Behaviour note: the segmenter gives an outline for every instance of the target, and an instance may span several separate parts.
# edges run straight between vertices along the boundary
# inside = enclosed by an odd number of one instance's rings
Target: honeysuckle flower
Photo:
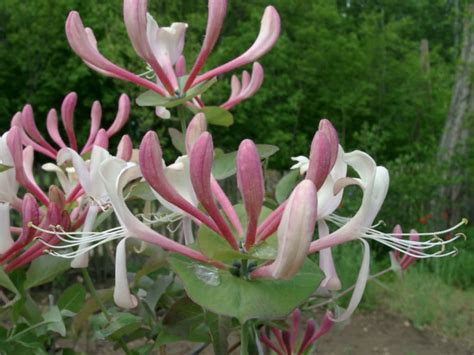
[[[309,180],[302,180],[295,188],[289,198],[284,210],[282,218],[277,232],[278,240],[278,253],[276,259],[272,264],[260,268],[252,273],[252,277],[271,277],[279,279],[290,279],[297,274],[306,259],[310,243],[313,237],[314,230],[317,217],[317,193],[315,185]]]
[[[91,110],[91,124],[88,138],[80,150],[74,128],[74,113],[77,102],[77,94],[71,91],[64,99],[61,108],[61,118],[64,130],[67,136],[68,144],[66,144],[60,133],[58,123],[58,116],[55,109],[51,109],[47,116],[47,130],[50,138],[57,147],[55,147],[47,141],[37,128],[34,117],[31,105],[26,105],[21,113],[17,113],[12,120],[11,125],[14,127],[19,127],[21,132],[21,140],[24,145],[33,147],[36,151],[55,160],[60,149],[69,148],[81,154],[82,155],[91,151],[92,147],[97,140],[100,133],[102,131],[107,138],[111,138],[125,125],[128,120],[130,111],[130,101],[127,95],[123,94],[120,96],[118,104],[118,111],[114,120],[110,127],[106,130],[101,130],[102,111],[100,102],[96,101],[93,104]]]
[[[275,338],[273,341],[265,334],[260,334],[260,339],[264,345],[275,352],[279,355],[300,355],[305,353],[324,335],[332,328],[331,313],[327,313],[324,317],[319,327],[317,327],[316,322],[312,319],[307,320],[304,334],[300,335],[301,312],[297,309],[291,314],[291,321],[289,325],[289,329],[283,331],[279,329],[272,327],[269,329]]]
[[[70,13],[66,22],[66,34],[70,45],[76,54],[80,56],[87,65],[102,74],[134,83],[153,91],[162,96],[181,96],[198,84],[245,65],[256,61],[272,48],[279,36],[280,30],[280,19],[276,9],[269,5],[264,11],[259,35],[253,45],[246,51],[238,57],[199,76],[199,74],[214,46],[219,36],[225,16],[227,5],[227,0],[209,0],[209,12],[206,32],[201,50],[182,88],[178,83],[178,78],[185,75],[185,60],[182,54],[187,23],[174,23],[169,27],[159,27],[157,23],[147,11],[147,0],[124,0],[123,4],[124,20],[129,37],[136,52],[150,66],[145,75],[154,74],[156,82],[143,78],[117,66],[102,55],[97,48],[97,42],[92,30],[84,27],[79,14],[74,11]],[[167,116],[166,110],[160,109],[156,112],[160,117]]]

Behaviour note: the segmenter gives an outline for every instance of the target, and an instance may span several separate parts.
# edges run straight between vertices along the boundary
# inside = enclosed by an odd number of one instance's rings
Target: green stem
[[[250,336],[249,331],[249,322],[247,322],[242,325],[241,335],[240,350],[240,354],[243,355],[248,355],[249,339]]]
[[[186,135],[187,125],[185,111],[184,105],[183,107],[182,105],[177,108],[178,112],[178,117],[180,121],[181,126],[181,130],[184,136]]]
[[[86,286],[90,293],[92,297],[95,301],[108,321],[110,322],[112,321],[112,317],[101,300],[95,288],[87,268],[82,268],[82,272]],[[122,338],[117,341],[118,344],[127,355],[132,353],[128,348],[127,344]]]
[[[341,292],[335,296],[330,298],[330,299],[315,305],[311,305],[305,309],[313,309],[321,307],[331,303],[347,294],[352,291],[355,287],[355,283],[354,285]],[[367,282],[375,279],[393,270],[392,269],[391,267],[386,269],[368,277]]]

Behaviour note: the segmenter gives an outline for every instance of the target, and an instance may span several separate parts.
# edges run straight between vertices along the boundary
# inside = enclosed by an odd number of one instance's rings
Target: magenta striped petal
[[[330,171],[331,166],[330,166],[332,157],[331,156],[331,149],[330,142],[326,134],[322,131],[318,130],[314,136],[313,140],[311,145],[310,160],[308,168],[306,175],[306,179],[311,180],[315,185],[318,190],[323,184]]]
[[[190,156],[190,174],[192,185],[198,199],[214,221],[224,237],[234,249],[238,250],[239,247],[230,229],[225,220],[220,213],[213,196],[211,185],[211,172],[213,160],[214,149],[211,135],[207,132],[204,132],[196,142],[193,147]]]
[[[205,224],[216,232],[220,232],[215,223],[207,216],[181,196],[176,191],[167,180],[163,169],[162,152],[158,137],[156,133],[150,130],[144,137],[141,143],[139,151],[139,161],[142,174],[145,179],[156,192],[169,202],[193,217]]]
[[[93,36],[92,30],[84,28],[82,21],[78,13],[73,10],[69,15],[66,22],[66,34],[70,45],[74,52],[84,60],[87,65],[104,75],[110,76],[134,83],[156,92],[163,96],[167,96],[166,92],[161,87],[150,81],[142,78],[126,70],[119,67],[108,60],[98,51],[95,40]]]
[[[227,6],[227,0],[209,0],[208,5],[209,10],[208,13],[208,21],[204,41],[200,52],[184,88],[184,93],[192,86],[195,79],[215,45],[219,37],[225,18]]]
[[[244,53],[237,58],[234,59],[225,64],[205,73],[197,78],[194,83],[195,84],[199,83],[253,62],[257,60],[269,51],[277,41],[280,33],[280,18],[278,13],[273,6],[268,6],[265,10],[264,14],[262,18],[260,32],[254,44]]]
[[[255,243],[258,220],[262,208],[264,197],[264,184],[263,173],[259,154],[255,145],[251,140],[247,140],[242,141],[239,147],[236,160],[237,170],[237,181],[239,190],[242,196],[248,219],[245,243],[245,247],[248,251]]]

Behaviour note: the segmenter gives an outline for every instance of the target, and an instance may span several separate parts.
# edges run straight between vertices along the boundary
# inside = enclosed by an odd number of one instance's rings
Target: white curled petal
[[[187,155],[178,158],[175,163],[168,166],[164,169],[165,175],[168,181],[171,185],[178,193],[181,196],[194,206],[198,206],[198,200],[195,194],[191,181],[189,166],[189,159]],[[171,204],[160,195],[153,190],[160,203],[166,208],[172,211],[184,214],[182,210]]]
[[[332,255],[332,251],[331,248],[327,248],[320,251],[319,255],[320,263],[320,267],[325,275],[325,279],[321,282],[320,286],[329,290],[336,291],[341,289],[341,282],[337,274]],[[319,238],[323,238],[328,237],[329,233],[329,228],[324,220],[321,220],[318,222]]]
[[[120,307],[126,309],[130,309],[134,308],[138,305],[138,301],[136,297],[131,294],[128,281],[127,269],[126,260],[126,239],[122,239],[118,244],[116,250],[115,282],[114,293],[113,295],[115,304]]]
[[[171,118],[171,114],[169,110],[162,106],[157,106],[155,109],[155,113],[157,117],[159,117],[163,119],[169,119]]]
[[[56,174],[57,177],[62,188],[66,194],[70,193],[73,187],[71,182],[66,174],[63,169],[61,169],[58,165],[51,163],[47,163],[43,165],[42,164],[42,169],[47,172],[51,172]]]
[[[335,319],[331,319],[335,322],[342,322],[350,318],[353,313],[359,304],[362,298],[368,280],[370,269],[370,248],[368,242],[362,239],[360,239],[364,249],[363,252],[363,257],[360,270],[351,299],[347,308],[342,314]]]

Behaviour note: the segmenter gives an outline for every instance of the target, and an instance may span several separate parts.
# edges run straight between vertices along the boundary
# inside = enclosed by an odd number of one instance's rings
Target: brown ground
[[[428,329],[422,330],[415,329],[408,321],[391,315],[377,312],[363,314],[359,312],[353,318],[350,324],[340,331],[336,331],[321,340],[318,353],[328,355],[422,355],[474,355],[474,349],[470,349],[459,341],[454,341],[435,334]]]

